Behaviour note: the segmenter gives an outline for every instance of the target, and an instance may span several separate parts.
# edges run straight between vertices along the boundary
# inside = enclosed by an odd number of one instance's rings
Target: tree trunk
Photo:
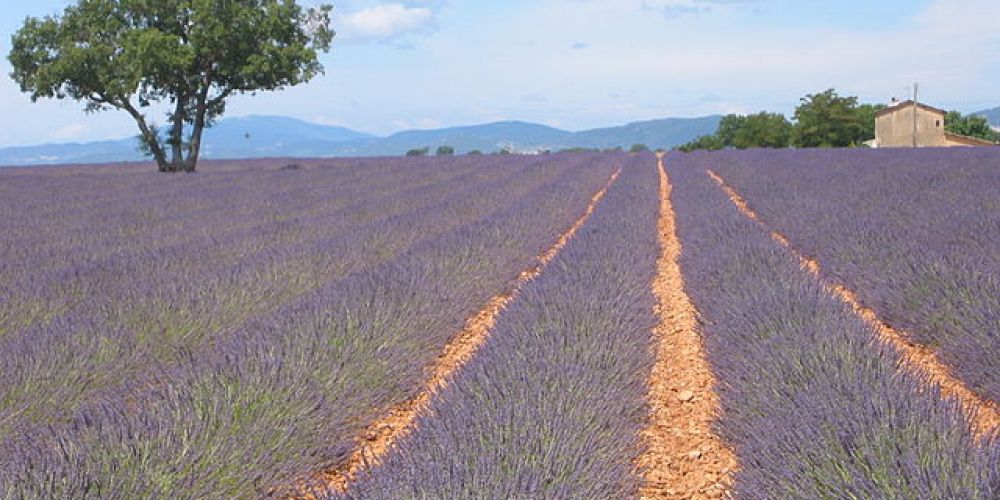
[[[206,116],[208,109],[208,95],[211,85],[209,75],[206,75],[204,85],[197,96],[195,115],[189,147],[188,158],[184,165],[184,171],[189,172],[195,172],[200,153],[201,142],[206,120]]]
[[[184,96],[177,96],[177,102],[175,111],[172,117],[173,121],[170,138],[171,158],[171,162],[174,171],[179,170],[183,162],[183,128],[185,115],[184,112],[186,102]]]
[[[185,172],[194,172],[198,161],[202,136],[205,124],[205,111],[200,109],[196,115],[192,130],[191,140],[190,141],[188,158],[184,165]]]
[[[125,102],[117,105],[122,109],[125,109],[133,118],[136,122],[145,141],[158,166],[158,171],[163,172],[171,172],[175,171],[172,164],[168,163],[163,149],[159,142],[159,138],[156,132],[151,129],[146,122],[144,117],[131,103]]]

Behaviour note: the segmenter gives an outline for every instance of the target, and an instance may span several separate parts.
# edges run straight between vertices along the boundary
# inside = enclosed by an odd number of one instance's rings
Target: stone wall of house
[[[878,147],[913,147],[913,106],[905,105],[894,111],[880,115],[876,119],[876,142]],[[917,131],[918,147],[941,147],[950,145],[945,136],[944,123],[944,114],[917,107]]]

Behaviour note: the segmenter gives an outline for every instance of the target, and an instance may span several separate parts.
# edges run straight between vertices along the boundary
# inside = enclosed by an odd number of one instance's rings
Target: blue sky
[[[905,96],[912,81],[920,81],[923,102],[967,112],[1000,106],[1000,0],[846,0],[511,0],[500,2],[474,0],[334,0],[337,36],[333,50],[322,58],[328,72],[311,83],[281,92],[233,99],[228,115],[279,114],[381,134],[409,128],[428,128],[511,119],[535,121],[573,130],[654,118],[768,110],[790,113],[800,96],[833,87],[871,102]],[[32,104],[5,75],[11,70],[5,58],[0,64],[0,117],[0,146],[103,139],[135,135],[130,118],[116,111],[86,115],[80,102],[46,101]],[[10,37],[25,17],[59,12],[67,0],[5,0],[0,17],[0,52],[7,56]],[[319,0],[299,0],[308,6]]]

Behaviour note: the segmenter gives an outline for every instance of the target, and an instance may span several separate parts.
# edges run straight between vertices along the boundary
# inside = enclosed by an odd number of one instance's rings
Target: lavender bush
[[[720,382],[722,413],[716,429],[734,448],[741,466],[735,477],[734,494],[740,498],[995,498],[1000,496],[1000,469],[996,468],[999,443],[996,438],[977,444],[955,400],[941,400],[938,391],[898,368],[901,359],[892,348],[878,342],[875,333],[842,302],[825,291],[813,277],[799,267],[796,257],[770,239],[766,231],[743,215],[705,173],[733,156],[713,154],[669,155],[667,163],[674,187],[673,198],[683,253],[681,262],[688,292],[700,312],[708,357]]]
[[[217,330],[199,325],[180,335],[174,330],[138,329],[126,320],[104,330],[112,315],[74,309],[7,331],[5,340],[28,346],[21,333],[30,328],[46,329],[36,339],[47,359],[76,364],[69,379],[40,404],[27,398],[38,410],[32,422],[13,411],[0,418],[14,430],[2,447],[4,462],[0,467],[0,491],[11,497],[82,497],[122,498],[180,496],[195,498],[232,498],[278,491],[295,479],[340,462],[367,423],[416,391],[425,369],[467,316],[505,287],[576,218],[623,157],[615,155],[559,156],[542,159],[429,159],[382,168],[362,161],[363,173],[348,181],[363,183],[369,174],[373,185],[392,184],[405,191],[435,167],[455,166],[438,195],[414,200],[385,193],[388,207],[398,206],[397,213],[380,217],[380,206],[351,201],[313,200],[341,208],[304,219],[323,228],[327,218],[361,222],[328,234],[306,225],[297,231],[312,235],[303,261],[328,263],[336,270],[263,308]],[[297,170],[261,173],[256,182],[280,186],[275,176],[299,177],[299,189],[309,191],[328,175],[326,186],[335,191],[351,168],[305,166]],[[180,196],[206,208],[227,192],[226,183],[253,183],[239,170],[219,172],[216,188],[193,196],[185,190],[166,189],[165,198]],[[177,302],[201,306],[206,317],[227,310],[230,304],[180,282]],[[104,369],[134,359],[156,361],[148,364],[129,361],[130,370],[115,372],[126,381],[103,390],[82,372],[93,365]],[[88,394],[55,418],[44,417],[45,406],[74,391]],[[20,377],[25,386],[42,383],[50,368],[37,364]],[[239,271],[254,266],[255,243],[235,257]],[[111,175],[110,182],[131,186],[143,183],[130,172]],[[128,310],[127,304],[106,304],[91,299],[93,306]],[[170,338],[176,339],[163,356],[155,346]],[[57,350],[85,348],[85,359]],[[285,250],[276,247],[269,263],[282,261]],[[316,210],[315,204],[289,210],[291,220],[302,210]],[[281,197],[270,202],[277,206],[295,201]],[[175,198],[162,204],[185,206]],[[107,175],[104,169],[87,175]],[[224,248],[215,251],[232,258]]]
[[[489,203],[503,201],[495,186],[510,184],[509,174],[520,177],[527,166],[512,166],[509,172],[482,184],[464,174],[438,185],[396,191],[394,203],[375,197],[372,206],[359,201],[352,204],[349,212],[329,211],[312,216],[291,197],[287,203],[300,210],[293,222],[286,213],[275,224],[298,228],[289,232],[303,236],[294,240],[274,233],[271,226],[257,227],[226,239],[227,245],[212,236],[197,246],[188,242],[171,246],[165,253],[145,252],[103,258],[98,265],[78,264],[72,267],[73,279],[87,290],[75,294],[71,307],[59,315],[1,338],[0,345],[9,356],[0,355],[0,371],[7,382],[0,392],[0,438],[20,421],[42,423],[62,418],[96,390],[142,372],[152,364],[172,362],[207,343],[220,341],[243,323],[342,275],[388,260],[412,244],[433,237],[497,209]],[[60,300],[58,286],[66,277],[53,283],[35,278],[36,288],[52,302]],[[537,189],[532,182],[542,182],[559,172],[554,167],[535,177],[529,174],[510,188]],[[32,287],[18,286],[15,300],[31,295]],[[443,201],[431,201],[447,192],[453,195]],[[202,231],[211,235],[213,226],[206,224]],[[235,262],[226,257],[238,251]],[[51,348],[65,343],[66,349]],[[266,199],[262,204],[279,202]]]
[[[875,310],[885,322],[911,333],[914,341],[934,348],[945,363],[977,393],[1000,403],[1000,169],[1000,148],[955,148],[945,149],[854,151],[750,151],[743,154],[719,154],[712,164],[746,199],[768,224],[787,235],[806,254],[820,261],[824,276],[857,291],[860,301]]]
[[[634,496],[642,478],[634,472],[634,461],[640,450],[638,435],[645,422],[645,385],[652,363],[653,297],[650,288],[657,256],[658,178],[652,154],[634,157],[588,221],[536,281],[529,283],[515,302],[500,317],[493,333],[473,359],[437,397],[428,412],[417,419],[414,433],[402,440],[383,465],[360,479],[346,496],[356,498],[626,498]]]

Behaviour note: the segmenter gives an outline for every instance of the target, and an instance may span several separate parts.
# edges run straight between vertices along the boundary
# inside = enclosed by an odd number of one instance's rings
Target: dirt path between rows
[[[711,427],[719,411],[718,398],[714,391],[715,382],[697,327],[697,311],[683,288],[684,283],[679,264],[681,248],[676,232],[674,212],[670,199],[671,187],[661,155],[659,159],[661,214],[658,226],[661,254],[657,262],[657,275],[653,283],[653,291],[657,299],[658,324],[654,332],[656,361],[649,379],[650,424],[642,434],[648,449],[638,460],[638,466],[645,471],[645,482],[640,493],[642,498],[720,498],[727,492],[733,471],[737,468],[736,456],[712,431]]]
[[[1000,407],[997,403],[981,397],[966,386],[963,381],[954,376],[948,366],[941,362],[933,350],[925,346],[913,343],[907,333],[896,329],[881,320],[875,311],[860,303],[855,292],[840,284],[829,281],[821,276],[819,262],[804,255],[782,234],[771,229],[748,205],[744,198],[714,171],[708,169],[707,174],[722,188],[742,213],[769,231],[773,239],[789,250],[799,259],[801,267],[807,270],[829,291],[846,303],[875,330],[881,340],[896,349],[902,356],[906,369],[940,387],[942,398],[957,398],[965,412],[974,433],[984,439],[1000,430]]]
[[[534,265],[520,273],[516,281],[509,291],[495,296],[477,313],[466,321],[464,328],[445,347],[442,353],[431,368],[431,376],[420,393],[414,398],[394,408],[383,418],[370,425],[363,434],[358,446],[344,464],[336,468],[322,473],[323,482],[336,491],[344,492],[361,471],[378,466],[399,439],[409,434],[418,415],[427,408],[432,399],[473,356],[478,349],[484,344],[500,313],[515,300],[525,285],[538,277],[546,266],[578,231],[589,218],[607,191],[620,175],[623,169],[619,168],[599,191],[593,195],[586,210],[558,239],[550,248],[538,256]],[[310,494],[304,494],[301,498],[311,498]]]

